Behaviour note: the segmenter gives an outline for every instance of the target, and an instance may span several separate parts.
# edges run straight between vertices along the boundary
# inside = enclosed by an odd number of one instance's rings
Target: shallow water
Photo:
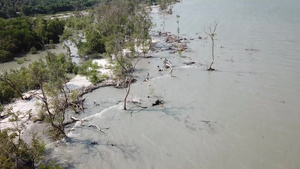
[[[217,0],[186,0],[174,6],[174,14],[168,17],[166,23],[166,30],[177,33],[176,14],[180,15],[180,33],[189,38],[195,38],[189,42],[190,52],[183,52],[183,56],[188,56],[195,61],[196,65],[188,66],[182,64],[187,58],[181,58],[174,54],[170,54],[166,51],[153,54],[154,58],[142,60],[138,63],[136,75],[138,80],[132,87],[129,99],[141,99],[141,106],[148,106],[147,110],[130,104],[128,112],[122,110],[122,100],[126,93],[125,89],[101,88],[87,95],[86,110],[79,117],[88,119],[85,126],[76,125],[69,134],[67,143],[56,148],[49,154],[53,158],[59,159],[60,163],[71,168],[187,168],[204,168],[245,168],[268,169],[298,168],[300,164],[298,158],[300,154],[300,120],[299,107],[300,79],[298,66],[300,62],[299,54],[300,34],[299,3],[292,0],[285,1],[253,0],[231,1]],[[198,40],[198,36],[206,37],[202,30],[210,25],[215,19],[218,23],[216,41],[216,61],[213,67],[217,70],[209,73],[201,63],[208,64],[210,60],[210,53],[211,45],[209,40]],[[163,66],[160,57],[167,58],[176,66],[172,78],[167,72],[157,72],[157,65]],[[160,30],[161,19],[158,14],[152,13],[158,26],[154,30]],[[97,125],[102,128],[109,127],[104,133],[100,132],[95,128],[87,126],[90,124]],[[150,106],[157,99],[164,99],[164,106]],[[149,71],[150,82],[142,82]]]
[[[47,53],[47,52],[51,52],[56,54],[65,53],[66,53],[66,51],[61,44],[56,44],[55,47],[55,49],[49,49],[45,51],[36,51],[39,53],[35,54],[31,54],[29,53],[25,54],[21,54],[20,53],[21,57],[17,57],[14,59],[22,61],[20,65],[17,61],[13,61],[5,63],[1,63],[0,66],[0,71],[12,69],[17,69],[23,66],[25,67],[29,65],[31,63],[41,58],[44,58]],[[26,58],[25,60],[23,59]]]

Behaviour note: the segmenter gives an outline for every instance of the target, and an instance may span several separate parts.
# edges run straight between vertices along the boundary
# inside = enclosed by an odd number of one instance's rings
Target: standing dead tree
[[[126,102],[127,104],[127,99],[130,92],[132,80],[132,75],[130,75],[129,78],[130,79],[125,81],[127,82],[128,80],[128,88],[126,90],[126,94],[124,100],[124,105],[123,109],[126,110],[127,110],[127,106]]]
[[[213,22],[215,23],[213,27],[211,24],[208,28],[209,32],[207,32],[204,28],[204,32],[211,38],[212,42],[212,60],[207,70],[209,71],[213,71],[214,69],[213,70],[212,66],[214,62],[214,45],[215,41],[214,43],[214,37],[216,36],[216,32],[215,34],[217,27],[217,22]]]
[[[130,92],[131,87],[131,83],[135,81],[135,79],[133,77],[132,72],[134,71],[137,64],[141,59],[137,59],[136,63],[135,63],[131,69],[133,70],[127,73],[129,74],[127,74],[128,76],[125,81],[126,84],[128,81],[128,86],[126,90],[126,94],[124,98],[124,110],[127,110],[127,99]]]

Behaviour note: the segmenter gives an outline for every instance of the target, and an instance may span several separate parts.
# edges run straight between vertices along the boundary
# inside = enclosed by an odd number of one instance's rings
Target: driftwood
[[[0,115],[0,119],[4,119],[10,116],[9,114],[4,114],[6,115]]]
[[[78,96],[77,100],[70,103],[68,104],[74,108],[75,113],[79,113],[81,111],[85,109],[83,105],[83,104],[85,100],[85,98],[83,99],[79,99],[79,98]]]
[[[179,51],[183,51],[187,49],[187,44],[185,43],[173,43],[172,45],[175,49]]]
[[[154,106],[155,106],[163,104],[165,102],[162,100],[157,100],[151,105]]]
[[[170,70],[169,75],[170,73],[172,77],[173,67],[173,66],[171,62],[165,58],[163,62],[164,64],[164,66],[167,70],[168,68],[172,69]]]
[[[42,121],[40,122],[44,121],[44,118],[40,119],[36,119],[32,122],[35,123],[39,121]]]
[[[169,35],[169,37],[168,35],[165,41],[168,43],[180,42],[179,38],[177,36],[173,35]]]
[[[101,128],[97,125],[91,124],[87,127],[95,127],[96,128],[101,132],[106,134],[104,131],[108,130],[110,127],[105,128]]]
[[[172,63],[168,60],[165,58],[163,62],[164,64],[165,69],[166,68],[170,68],[173,67]]]
[[[149,75],[150,75],[148,71],[146,79],[143,80],[143,82],[148,82],[149,80]]]
[[[168,32],[163,32],[159,31],[158,34],[160,36],[168,36]]]
[[[29,96],[24,96],[24,100],[29,100],[33,99],[34,96],[32,95],[27,95]]]
[[[69,125],[74,123],[78,121],[80,121],[80,126],[84,126],[83,123],[83,122],[88,120],[83,119],[79,119],[75,117],[72,116],[70,119],[71,119],[71,121],[65,122],[64,125]]]
[[[105,81],[103,82],[95,85],[91,85],[81,90],[78,96],[78,97],[82,97],[82,96],[95,90],[101,87],[112,86],[116,86],[116,85],[115,81]]]
[[[187,38],[182,38],[184,39],[177,37],[179,36],[173,35],[168,35],[165,41],[165,42],[173,44],[172,45],[172,47],[170,49],[172,50],[183,51],[187,49],[187,44],[185,44],[190,42],[181,42],[181,40],[183,40],[187,41]],[[169,53],[172,54],[173,54],[174,51],[173,51],[171,52]]]

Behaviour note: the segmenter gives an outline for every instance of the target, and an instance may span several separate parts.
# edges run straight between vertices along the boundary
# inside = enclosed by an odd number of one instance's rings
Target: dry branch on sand
[[[104,132],[110,128],[111,127],[101,128],[97,125],[91,124],[87,127],[95,127],[96,128],[101,132],[107,134]]]

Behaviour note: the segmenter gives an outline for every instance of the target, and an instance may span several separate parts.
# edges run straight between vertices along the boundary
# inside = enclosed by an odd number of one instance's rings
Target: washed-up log
[[[71,119],[71,121],[65,122],[64,125],[69,125],[74,123],[78,121],[80,121],[80,126],[84,126],[83,123],[83,122],[88,120],[83,119],[79,119],[75,117],[72,116],[70,119]]]
[[[101,87],[111,86],[115,86],[116,84],[116,82],[111,80],[109,81],[105,81],[101,83],[95,85],[91,85],[81,90],[78,96],[78,97],[82,97],[82,96],[95,90]]]
[[[105,128],[101,128],[97,125],[91,124],[87,127],[93,127],[97,128],[100,132],[105,133],[105,131],[109,129],[110,127]]]

